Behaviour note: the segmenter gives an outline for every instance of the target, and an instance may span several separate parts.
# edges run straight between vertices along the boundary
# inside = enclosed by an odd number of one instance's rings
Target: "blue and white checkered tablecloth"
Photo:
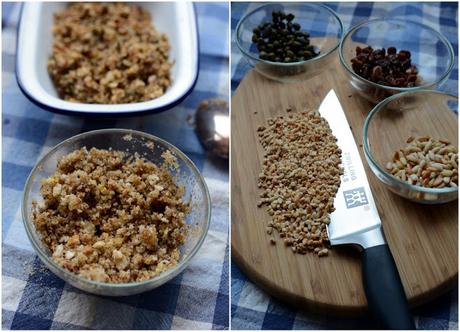
[[[372,329],[373,323],[370,318],[356,319],[336,318],[316,315],[303,311],[294,310],[282,304],[262,291],[245,277],[236,265],[232,262],[231,279],[231,323],[232,329]],[[391,3],[367,3],[335,2],[325,4],[338,13],[344,24],[345,30],[364,20],[381,17],[401,17],[428,25],[444,34],[451,43],[455,52],[455,66],[449,79],[441,89],[458,95],[458,2],[442,3],[395,2]],[[416,310],[416,324],[418,329],[458,329],[458,287],[450,292]],[[260,5],[255,3],[240,3],[232,3],[231,9],[232,49],[231,62],[231,87],[233,93],[245,75],[251,68],[240,53],[235,41],[235,28],[240,18],[248,11]]]
[[[201,100],[208,98],[228,99],[229,82],[228,71],[228,12],[230,6],[226,3],[213,4],[204,3],[196,5],[200,36],[200,73],[194,92],[180,105],[161,114],[115,120],[100,120],[59,115],[44,111],[28,101],[19,90],[14,76],[16,33],[20,5],[11,3],[2,3],[3,48],[2,91],[3,166],[2,253],[2,329],[212,329],[227,329],[229,321],[228,275],[228,163],[211,157],[204,151],[187,119],[192,114]],[[34,253],[27,237],[21,220],[20,209],[23,188],[27,177],[38,158],[57,144],[73,135],[89,130],[110,127],[132,128],[154,134],[174,144],[191,158],[203,174],[210,190],[212,201],[212,218],[209,233],[201,249],[184,272],[160,288],[140,295],[127,297],[106,297],[90,295],[71,287],[44,267]]]

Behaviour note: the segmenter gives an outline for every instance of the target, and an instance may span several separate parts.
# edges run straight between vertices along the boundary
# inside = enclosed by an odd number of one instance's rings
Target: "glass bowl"
[[[341,21],[337,14],[326,6],[318,3],[296,3],[272,3],[261,6],[245,15],[238,23],[236,29],[236,42],[238,47],[252,67],[258,72],[268,78],[282,82],[296,82],[308,79],[322,72],[334,59],[335,51],[338,47],[343,34],[343,26]],[[259,59],[257,47],[252,41],[252,30],[264,22],[272,22],[272,11],[284,11],[286,14],[291,13],[295,15],[294,21],[301,25],[301,31],[310,33],[311,45],[315,46],[320,53],[317,57],[304,61],[288,63],[275,62]]]
[[[205,181],[194,164],[187,156],[174,146],[158,137],[137,131],[124,129],[102,129],[88,132],[72,137],[57,145],[50,151],[36,164],[28,178],[25,186],[22,205],[22,215],[25,229],[34,249],[43,263],[55,274],[76,288],[95,294],[111,296],[123,296],[132,295],[147,291],[162,285],[183,271],[200,248],[206,236],[209,227],[210,217],[210,197]],[[178,184],[185,187],[184,201],[191,199],[192,210],[190,214],[186,217],[186,221],[190,228],[184,244],[181,248],[181,258],[177,265],[153,278],[142,282],[124,283],[107,283],[94,281],[84,278],[65,269],[52,260],[50,252],[43,243],[32,221],[32,201],[43,202],[39,191],[41,179],[48,177],[55,172],[58,159],[67,154],[82,147],[121,150],[130,153],[138,153],[147,160],[159,165],[163,163],[162,153],[169,149],[177,159],[179,167],[176,171],[171,171]],[[151,142],[155,143],[152,149]]]
[[[366,118],[363,130],[363,139],[364,151],[368,164],[376,176],[393,192],[405,198],[419,203],[432,204],[444,203],[458,199],[458,188],[451,187],[437,188],[427,188],[410,184],[395,177],[388,172],[385,166],[392,158],[395,152],[407,145],[406,140],[410,137],[430,136],[437,139],[447,139],[458,148],[458,97],[440,92],[429,90],[419,90],[395,95],[386,99],[377,105]]]
[[[443,35],[427,26],[418,23],[405,20],[384,18],[367,21],[357,25],[347,32],[341,42],[339,50],[340,61],[346,72],[352,86],[359,94],[372,103],[377,103],[388,97],[397,93],[425,89],[435,89],[447,80],[453,68],[454,62],[454,54],[452,46]],[[400,88],[381,85],[365,79],[354,72],[351,66],[351,59],[355,57],[356,46],[363,47],[370,46],[375,49],[380,48],[396,47],[398,51],[402,49],[411,51],[411,61],[418,69],[421,81],[417,86],[410,88]]]

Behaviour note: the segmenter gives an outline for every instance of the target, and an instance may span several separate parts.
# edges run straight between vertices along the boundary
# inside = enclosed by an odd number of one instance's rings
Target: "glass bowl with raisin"
[[[363,97],[373,103],[377,103],[388,97],[397,93],[425,89],[435,89],[447,80],[454,66],[454,53],[450,42],[439,32],[423,24],[400,19],[389,19],[385,18],[366,21],[355,26],[347,32],[341,42],[339,49],[340,61],[346,73],[353,88]]]
[[[297,82],[306,80],[317,75],[327,68],[335,59],[336,52],[343,34],[343,25],[337,14],[327,6],[317,3],[270,3],[258,7],[247,13],[238,23],[236,29],[236,44],[248,62],[257,72],[270,79],[282,82]]]

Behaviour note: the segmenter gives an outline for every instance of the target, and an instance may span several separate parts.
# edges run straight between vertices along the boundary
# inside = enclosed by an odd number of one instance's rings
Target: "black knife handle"
[[[380,323],[384,329],[392,329],[415,330],[415,325],[410,313],[408,304],[398,271],[392,255],[387,244],[383,244],[365,249],[362,254],[362,260],[364,287],[370,311]]]

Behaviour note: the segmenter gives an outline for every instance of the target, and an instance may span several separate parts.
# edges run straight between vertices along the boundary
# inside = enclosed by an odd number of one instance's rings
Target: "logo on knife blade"
[[[346,205],[348,209],[368,204],[368,200],[365,191],[363,187],[359,187],[354,189],[345,191],[343,192],[346,204]]]

